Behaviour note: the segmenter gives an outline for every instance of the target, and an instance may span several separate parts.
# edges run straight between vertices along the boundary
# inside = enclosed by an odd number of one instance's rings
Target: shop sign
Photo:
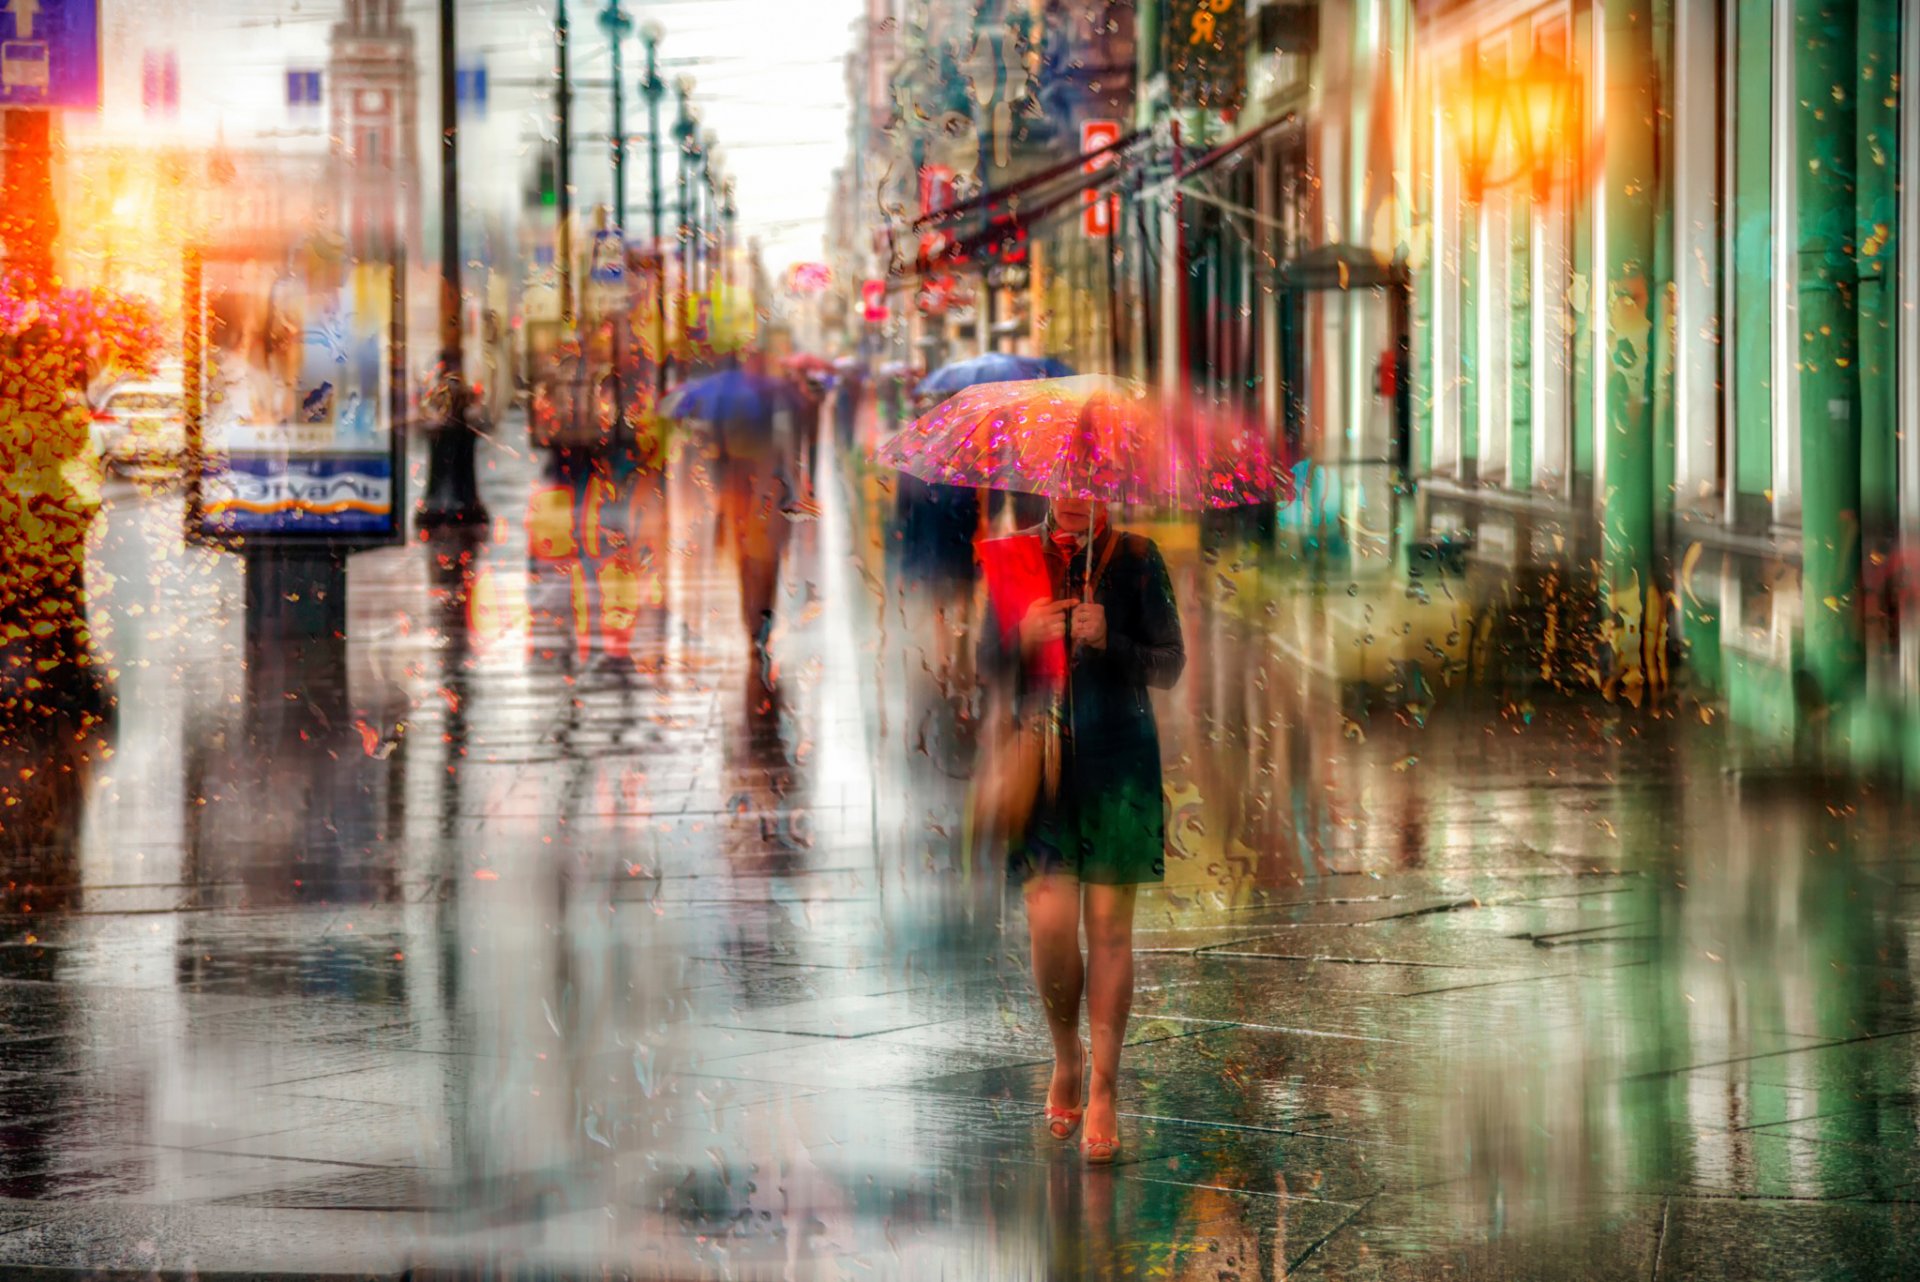
[[[1112,165],[1116,157],[1110,151],[1098,156],[1093,155],[1117,143],[1122,135],[1117,120],[1085,120],[1080,127],[1081,154],[1090,158],[1083,161],[1082,173],[1093,174]],[[1091,240],[1111,237],[1117,214],[1118,198],[1091,187],[1082,192],[1082,234]]]
[[[1164,41],[1170,91],[1175,107],[1194,107],[1217,112],[1236,112],[1244,99],[1248,58],[1245,12],[1246,0],[1172,0]]]

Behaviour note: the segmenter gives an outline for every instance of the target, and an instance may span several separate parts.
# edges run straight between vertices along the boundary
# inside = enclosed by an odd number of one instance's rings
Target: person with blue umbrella
[[[1064,363],[1052,357],[1031,357],[999,352],[990,352],[950,363],[933,372],[916,387],[916,395],[922,398],[931,397],[938,400],[983,383],[1025,381],[1034,379],[1070,376],[1074,372]]]
[[[928,665],[951,696],[966,690],[971,679],[953,669],[972,652],[959,641],[971,632],[973,590],[976,578],[974,544],[982,532],[982,513],[997,516],[999,502],[1014,501],[1018,516],[1028,516],[1029,495],[985,495],[992,507],[983,509],[981,493],[975,489],[929,482],[901,473],[896,482],[894,525],[895,564],[904,592],[919,599],[928,610]],[[922,413],[944,399],[979,384],[1059,377],[1072,372],[1059,360],[992,352],[949,363],[927,376],[914,388],[915,414]]]
[[[719,498],[722,536],[733,546],[737,562],[743,615],[751,647],[764,662],[773,624],[775,595],[788,533],[787,513],[799,507],[802,472],[799,447],[799,416],[807,410],[800,396],[787,381],[767,373],[758,355],[727,369],[682,385],[661,402],[663,417],[702,422],[708,427],[704,450]]]

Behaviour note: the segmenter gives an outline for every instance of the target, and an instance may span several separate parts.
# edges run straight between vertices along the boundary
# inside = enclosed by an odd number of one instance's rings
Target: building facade
[[[957,256],[895,255],[896,286],[958,264],[985,276],[1008,243],[1024,247],[1031,302],[1017,337],[990,330],[985,340],[1236,402],[1258,412],[1296,464],[1296,489],[1271,524],[1286,546],[1383,582],[1419,573],[1421,559],[1462,560],[1495,671],[1639,702],[1681,682],[1727,707],[1740,723],[1789,740],[1817,725],[1869,753],[1919,760],[1920,632],[1914,613],[1920,516],[1920,299],[1914,186],[1920,3],[1909,0],[1369,0],[1319,4],[1153,0],[1115,22],[1105,6],[1038,4],[1031,66],[1029,153],[984,167],[962,219],[883,199],[895,246],[936,230],[960,242]],[[1121,121],[1122,144],[1094,165],[1073,163],[1094,110]],[[1113,64],[1117,41],[1131,43],[1131,74],[1070,77],[1061,69]],[[916,178],[925,152],[895,155],[891,173]],[[1091,31],[1107,42],[1096,58],[1072,43]],[[991,7],[964,12],[974,24],[1006,21]]]

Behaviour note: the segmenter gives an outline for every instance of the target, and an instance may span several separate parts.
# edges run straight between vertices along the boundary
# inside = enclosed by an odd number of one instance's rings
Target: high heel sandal
[[[1082,1081],[1079,1090],[1081,1101],[1077,1107],[1067,1108],[1050,1105],[1044,1106],[1044,1116],[1048,1131],[1054,1139],[1064,1142],[1071,1140],[1079,1127],[1085,1112],[1085,1085]],[[1085,1053],[1083,1048],[1081,1057],[1083,1074],[1085,1069]]]
[[[1088,1165],[1111,1165],[1119,1154],[1121,1147],[1121,1142],[1118,1136],[1110,1137],[1096,1137],[1089,1135],[1082,1142],[1082,1152]]]

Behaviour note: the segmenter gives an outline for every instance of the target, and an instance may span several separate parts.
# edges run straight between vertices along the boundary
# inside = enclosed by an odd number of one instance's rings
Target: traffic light
[[[551,153],[544,153],[538,156],[536,178],[536,197],[540,206],[550,208],[557,205],[557,170],[556,157]]]

